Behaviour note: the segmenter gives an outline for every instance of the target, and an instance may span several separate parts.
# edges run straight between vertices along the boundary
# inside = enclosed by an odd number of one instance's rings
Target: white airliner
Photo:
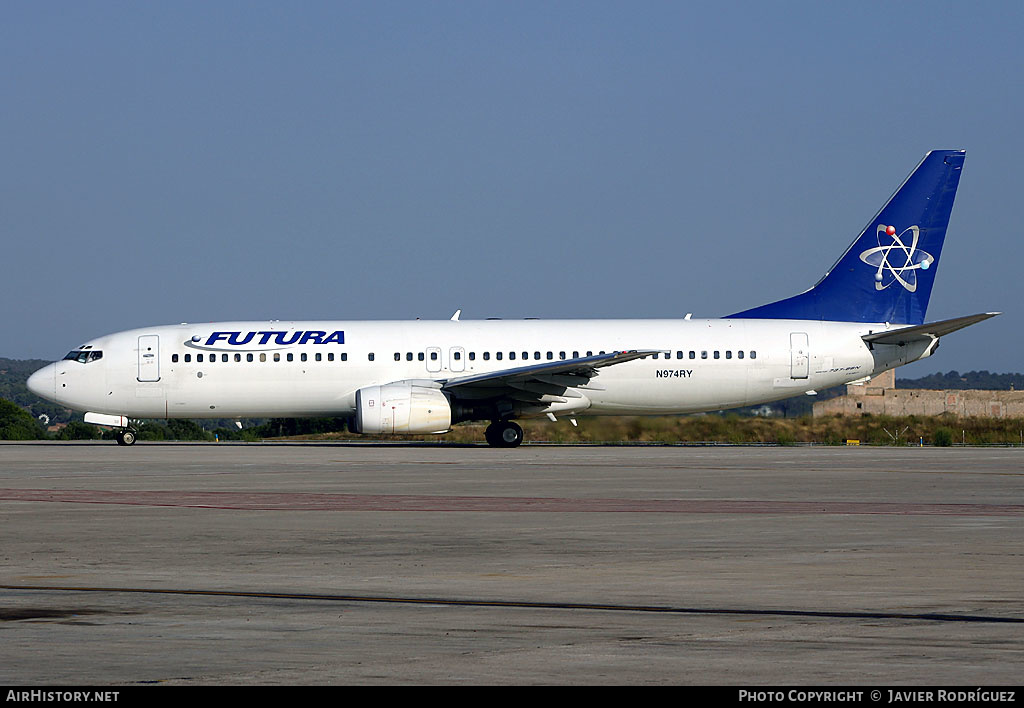
[[[29,377],[28,386],[35,394],[84,413],[87,422],[119,428],[118,443],[130,446],[136,438],[131,421],[146,418],[207,418],[349,416],[353,431],[370,434],[443,434],[460,421],[489,420],[485,438],[491,446],[513,447],[522,443],[523,431],[512,419],[536,416],[569,417],[575,425],[577,415],[655,415],[692,413],[758,404],[860,380],[934,354],[941,336],[999,313],[987,313],[923,324],[965,155],[963,151],[931,151],[816,286],[796,296],[719,319],[461,321],[458,313],[448,321],[306,321],[230,322],[149,327],[95,338]]]

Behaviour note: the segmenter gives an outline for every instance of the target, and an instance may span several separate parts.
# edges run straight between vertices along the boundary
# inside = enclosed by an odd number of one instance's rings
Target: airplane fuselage
[[[572,398],[533,411],[595,415],[681,414],[759,404],[849,382],[922,357],[925,345],[869,347],[860,337],[871,332],[886,331],[887,325],[797,320],[680,320],[566,320],[235,322],[166,326],[132,330],[97,338],[74,351],[86,354],[57,362],[35,374],[32,387],[53,392],[52,399],[73,409],[140,418],[208,418],[342,416],[355,414],[358,389],[399,381],[444,381],[477,374],[637,348],[638,343],[659,353],[604,369]],[[451,422],[473,418],[470,405]]]
[[[796,295],[714,320],[518,320],[450,321],[231,322],[138,329],[95,339],[30,377],[28,387],[37,394],[86,413],[85,421],[117,427],[121,445],[134,443],[131,418],[206,418],[348,416],[355,431],[376,434],[443,433],[462,420],[491,420],[484,436],[492,446],[513,447],[523,441],[523,429],[512,419],[537,416],[685,414],[754,405],[852,382],[931,355],[944,335],[994,316],[988,312],[926,324],[924,319],[965,156],[962,150],[931,150],[827,273],[811,288]]]

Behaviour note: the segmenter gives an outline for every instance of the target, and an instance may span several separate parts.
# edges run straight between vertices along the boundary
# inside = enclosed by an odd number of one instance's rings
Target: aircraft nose
[[[51,400],[55,400],[55,389],[56,369],[54,364],[50,364],[34,373],[29,377],[26,383],[29,390],[36,395]]]

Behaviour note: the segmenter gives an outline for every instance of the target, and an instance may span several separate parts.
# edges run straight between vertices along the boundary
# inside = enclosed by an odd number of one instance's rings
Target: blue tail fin
[[[937,151],[928,154],[827,274],[810,290],[789,298],[731,315],[735,318],[816,320],[913,324],[923,323],[965,156],[965,151]]]

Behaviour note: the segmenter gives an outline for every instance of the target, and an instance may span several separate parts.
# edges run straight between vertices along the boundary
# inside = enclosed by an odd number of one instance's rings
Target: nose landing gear
[[[128,429],[120,430],[116,435],[117,445],[128,446],[133,445],[136,441],[136,434],[134,430]]]
[[[510,448],[519,446],[522,442],[524,436],[523,429],[513,421],[505,420],[495,421],[487,427],[485,434],[485,438],[488,444],[493,447],[501,447]]]

